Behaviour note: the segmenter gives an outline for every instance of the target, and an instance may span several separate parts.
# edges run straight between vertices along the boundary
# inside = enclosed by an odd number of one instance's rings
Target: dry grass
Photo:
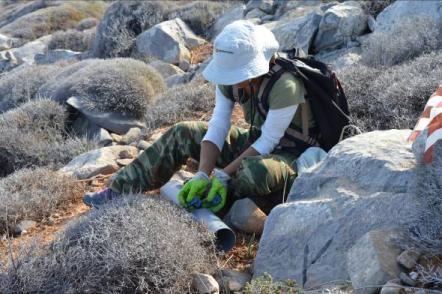
[[[0,113],[17,106],[25,102],[36,98],[36,94],[41,85],[42,85],[48,80],[62,69],[67,64],[63,63],[56,63],[58,64],[44,65],[36,65],[25,67],[20,67],[13,70],[4,75],[0,76]]]
[[[33,40],[59,30],[65,30],[76,27],[77,24],[82,20],[90,17],[101,18],[107,5],[101,1],[63,1],[61,5],[43,8],[24,15],[0,29],[0,33],[4,33],[13,36],[11,37],[21,38],[29,40]]]
[[[76,96],[82,97],[90,109],[98,111],[113,111],[130,114],[136,118],[142,118],[147,110],[154,101],[156,95],[164,91],[165,86],[163,79],[156,70],[142,62],[133,59],[125,58],[116,58],[107,60],[89,59],[72,65],[64,69],[60,74],[56,76],[40,88],[39,92],[40,96],[49,97],[63,104],[69,97]]]
[[[354,123],[364,131],[391,129],[396,128],[401,129],[414,127],[416,120],[420,115],[428,98],[435,90],[442,80],[442,51],[422,55],[411,61],[388,68],[372,68],[361,65],[346,68],[339,72],[338,76],[342,83],[348,99],[350,110]]]
[[[0,165],[2,168],[0,171],[0,177],[5,176],[19,169],[34,166],[44,166],[51,165],[55,167],[60,167],[68,162],[75,156],[92,149],[96,148],[96,144],[85,139],[72,137],[64,131],[67,117],[66,109],[55,102],[48,100],[36,100],[24,104],[18,108],[9,111],[0,116]]]
[[[401,23],[390,30],[386,31],[376,31],[368,36],[370,37],[364,42],[363,47],[362,61],[365,65],[374,67],[391,66],[410,60],[425,53],[440,49],[442,48],[442,28],[435,23],[430,23],[426,20],[421,18],[417,19],[412,17],[409,19],[404,19]]]
[[[110,5],[101,21],[97,27],[97,33],[92,48],[92,56],[101,58],[122,57],[129,57],[136,37],[142,32],[154,25],[164,20],[163,16],[168,6],[168,1],[130,1],[118,1]]]
[[[30,169],[22,169],[0,180],[0,232],[4,232],[12,230],[15,225],[22,220],[42,221],[53,213],[62,205],[66,205],[81,197],[84,187],[82,183],[74,181],[74,179],[46,168],[34,168]]]
[[[72,224],[55,240],[49,250],[38,248],[23,252],[2,278],[0,284],[1,292],[6,293],[18,292],[25,293],[38,289],[42,293],[189,293],[192,280],[192,273],[197,272],[211,273],[215,270],[216,258],[214,254],[213,235],[191,218],[185,211],[170,203],[154,197],[147,198],[144,194],[125,197],[99,210],[95,210]]]
[[[54,33],[48,45],[48,50],[61,49],[66,49],[78,52],[82,52],[86,51],[90,49],[93,41],[95,38],[95,28],[90,29],[82,31],[74,30],[75,29],[64,31],[59,31]]]
[[[148,129],[148,132],[165,125],[169,125],[194,117],[197,112],[207,112],[213,110],[215,99],[215,89],[213,85],[205,84],[197,80],[190,82],[190,83],[173,87],[157,97],[155,104],[148,109],[145,116]]]

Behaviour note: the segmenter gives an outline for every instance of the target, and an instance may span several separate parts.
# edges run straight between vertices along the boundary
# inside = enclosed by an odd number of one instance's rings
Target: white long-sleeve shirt
[[[261,135],[252,145],[253,148],[262,155],[271,153],[278,144],[293,119],[297,109],[297,105],[290,106],[278,109],[270,109],[268,113],[265,121],[261,128]],[[231,125],[231,116],[234,106],[234,102],[223,95],[223,94],[217,85],[216,90],[216,97],[215,106],[212,117],[209,122],[208,130],[202,141],[209,141],[215,144],[221,152]]]

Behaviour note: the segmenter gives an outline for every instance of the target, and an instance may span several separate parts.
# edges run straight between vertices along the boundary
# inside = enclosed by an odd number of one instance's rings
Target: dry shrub
[[[56,2],[39,0],[30,2],[28,1],[4,0],[0,2],[0,28],[14,21],[20,17],[24,15],[32,12],[52,5],[56,5]]]
[[[34,99],[39,88],[48,80],[59,72],[67,63],[56,63],[58,64],[44,65],[35,65],[24,67],[19,67],[1,76],[0,77],[0,113],[17,106],[27,101]]]
[[[4,33],[13,37],[22,38],[29,40],[33,40],[59,30],[65,30],[76,27],[77,24],[82,20],[89,17],[101,18],[102,15],[106,7],[105,3],[101,1],[63,1],[60,5],[43,8],[24,15],[0,29],[0,33]]]
[[[380,129],[390,129],[394,128],[401,129],[414,127],[416,120],[420,115],[428,98],[435,91],[442,80],[442,51],[422,55],[411,61],[388,68],[372,68],[361,65],[345,68],[338,72],[338,76],[342,83],[348,99],[350,110],[354,123],[364,131],[370,131]]]
[[[72,65],[63,70],[60,74],[53,78],[40,88],[39,92],[40,96],[49,97],[63,104],[69,97],[76,96],[82,97],[87,104],[89,109],[99,111],[114,111],[131,115],[137,118],[142,118],[147,110],[153,102],[156,95],[164,91],[165,86],[163,79],[156,70],[142,62],[133,59],[125,58],[115,58],[106,60],[90,59]]]
[[[422,54],[427,53],[442,48],[442,28],[435,23],[431,23],[422,18],[412,18],[401,20],[400,25],[394,26],[391,30],[385,31],[376,31],[368,36],[370,37],[364,42],[362,58],[362,62],[368,66],[378,67],[395,65],[414,58]]]
[[[215,89],[213,85],[202,83],[196,79],[189,83],[173,87],[157,97],[155,104],[146,112],[146,124],[149,130],[153,130],[163,125],[170,125],[180,121],[192,119],[197,111],[206,112],[213,110],[215,99]]]
[[[361,5],[364,10],[368,13],[375,17],[380,13],[388,6],[397,0],[364,0],[366,1],[362,1]]]
[[[417,168],[416,181],[417,185],[416,190],[416,196],[418,205],[415,216],[413,216],[413,220],[409,222],[411,225],[410,229],[411,235],[415,247],[426,253],[433,254],[440,254],[442,251],[442,191],[442,141],[440,141],[434,145],[433,154],[433,162],[430,164],[420,164]],[[442,272],[440,276],[442,283]]]
[[[167,13],[167,19],[171,19],[178,18],[182,19],[195,33],[209,39],[211,38],[211,27],[222,14],[226,10],[233,6],[231,2],[203,1],[194,1],[190,3],[183,6],[172,9]]]
[[[83,31],[73,30],[75,29],[64,31],[59,31],[54,33],[48,45],[48,50],[61,49],[66,49],[79,52],[83,52],[89,50],[93,41],[95,38],[95,28]]]
[[[97,28],[97,33],[92,48],[92,55],[99,58],[122,57],[126,57],[130,56],[135,39],[138,35],[152,26],[164,20],[163,16],[168,6],[167,1],[130,1],[118,1],[110,5],[106,11],[103,18]]]
[[[47,100],[35,100],[24,104],[17,108],[9,111],[0,116],[0,165],[2,168],[0,171],[0,177],[5,176],[19,169],[27,167],[52,165],[55,167],[60,167],[68,162],[74,157],[80,154],[95,148],[96,144],[85,139],[72,137],[64,132],[67,116],[66,109],[53,101]]]
[[[76,181],[72,178],[46,168],[33,168],[29,169],[22,169],[0,180],[0,232],[13,229],[16,224],[22,220],[32,220],[40,222],[48,217],[62,207],[67,208],[68,205],[81,197],[84,191],[84,184],[80,182]]]
[[[214,271],[216,262],[214,252],[213,235],[191,218],[185,211],[169,202],[157,198],[140,195],[129,195],[122,199],[114,201],[107,206],[94,211],[71,224],[54,242],[49,250],[34,250],[22,255],[7,271],[3,278],[0,289],[2,293],[28,293],[38,289],[40,293],[189,293],[192,280],[192,273],[197,272],[209,273]]]

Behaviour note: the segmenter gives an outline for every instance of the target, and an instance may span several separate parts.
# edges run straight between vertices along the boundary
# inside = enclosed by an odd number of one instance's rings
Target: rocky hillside
[[[1,248],[0,293],[65,293],[101,292],[206,293],[293,293],[325,290],[364,293],[407,293],[420,288],[442,290],[442,160],[442,141],[435,142],[431,164],[421,161],[425,143],[417,140],[414,147],[407,141],[429,98],[442,83],[442,1],[417,1],[393,0],[363,1],[300,0],[158,1],[115,1],[5,0],[0,2],[0,220]],[[224,220],[247,240],[233,249],[234,254],[243,250],[253,264],[243,264],[235,270],[228,266],[237,255],[215,251],[213,235],[181,209],[159,199],[157,190],[145,195],[133,195],[100,211],[87,211],[80,202],[82,193],[102,187],[105,179],[130,162],[170,126],[183,120],[208,120],[214,105],[214,86],[206,82],[201,74],[211,57],[213,41],[224,26],[241,18],[269,28],[275,35],[282,51],[298,48],[327,64],[335,71],[347,94],[353,126],[338,145],[301,172],[292,187],[286,202],[271,210],[247,198],[235,202]],[[247,128],[236,109],[233,122]],[[25,236],[40,237],[50,231],[52,237],[31,240]],[[190,160],[185,169],[194,171],[195,162]],[[61,225],[55,229],[47,230],[54,222]],[[69,211],[69,219],[57,223]]]

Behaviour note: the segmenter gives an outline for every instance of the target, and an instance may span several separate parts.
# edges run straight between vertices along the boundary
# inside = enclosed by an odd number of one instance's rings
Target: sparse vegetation
[[[283,282],[277,282],[273,281],[272,277],[268,273],[264,273],[263,275],[259,277],[252,280],[251,282],[247,284],[244,290],[244,293],[249,294],[293,294],[302,293],[302,292],[294,281],[290,280]]]
[[[46,65],[34,65],[26,67],[20,67],[13,70],[6,75],[0,76],[0,113],[6,111],[11,108],[16,107],[25,102],[34,99],[39,88],[42,85],[48,80],[59,72],[66,64],[64,63],[56,63],[58,64]]]
[[[83,52],[89,50],[93,41],[95,37],[95,29],[93,28],[88,30],[82,31],[75,30],[59,31],[54,33],[48,46],[48,50],[61,49],[66,49],[79,52]]]
[[[429,96],[434,92],[442,79],[442,52],[438,51],[424,55],[405,63],[388,68],[372,68],[361,65],[349,67],[338,73],[349,101],[350,110],[355,124],[365,131],[376,130],[413,128],[416,122],[416,118],[419,117]]]
[[[148,109],[145,116],[146,118],[146,124],[149,130],[153,130],[165,124],[172,124],[187,119],[193,115],[198,111],[205,112],[212,110],[214,106],[215,98],[215,90],[213,85],[203,83],[197,79],[187,84],[177,86],[169,89],[165,92],[157,97],[155,104]]]
[[[6,25],[0,29],[0,33],[11,35],[13,37],[21,38],[29,40],[33,40],[56,31],[73,28],[83,19],[91,17],[100,18],[106,8],[106,3],[101,1],[63,1],[61,5],[45,7],[24,15],[12,22]]]
[[[437,23],[430,23],[426,20],[422,18],[417,19],[413,17],[402,21],[400,26],[395,26],[394,29],[387,31],[376,31],[369,35],[368,39],[364,42],[362,60],[365,65],[375,67],[390,66],[395,65],[414,58],[420,55],[442,48],[442,29]]]
[[[211,27],[223,12],[231,6],[231,2],[202,1],[195,1],[180,7],[177,7],[171,10],[167,14],[167,19],[180,18],[197,34],[207,38],[211,38]]]
[[[375,17],[387,7],[397,0],[364,0],[366,1],[362,1],[362,6],[365,11]]]
[[[21,168],[36,166],[43,166],[52,165],[56,167],[65,164],[77,155],[92,149],[96,148],[96,144],[85,139],[72,137],[65,133],[64,128],[67,118],[67,114],[64,108],[55,102],[47,100],[37,100],[28,102],[17,108],[9,111],[0,116],[0,165],[2,168],[0,171],[0,177],[5,176]]]
[[[442,191],[442,142],[440,141],[433,146],[433,162],[430,164],[420,164],[417,168],[417,173],[416,180],[417,186],[415,192],[418,206],[416,209],[416,213],[410,227],[411,237],[415,246],[425,253],[432,254],[440,254],[442,251]],[[442,271],[439,276],[442,283]]]
[[[102,20],[97,27],[97,33],[92,48],[92,55],[95,57],[105,58],[116,57],[129,57],[136,37],[141,33],[152,26],[162,21],[164,13],[167,11],[168,1],[117,1],[109,6]]]
[[[10,232],[17,223],[23,220],[41,221],[49,216],[62,206],[66,207],[75,200],[79,199],[83,193],[84,189],[84,184],[76,181],[72,178],[46,168],[33,168],[29,169],[22,169],[0,180],[0,233]]]
[[[39,92],[41,96],[49,97],[63,104],[69,97],[76,96],[82,97],[90,109],[100,111],[113,111],[130,114],[137,118],[142,118],[151,105],[154,101],[156,95],[164,91],[165,86],[163,79],[156,70],[142,62],[132,59],[115,58],[117,59],[102,60],[94,59],[86,60],[68,67],[58,75],[42,86]]]
[[[122,198],[99,210],[93,211],[69,226],[55,241],[48,250],[38,248],[22,254],[9,268],[0,285],[2,293],[28,293],[38,289],[40,293],[182,293],[190,292],[193,272],[214,272],[215,261],[213,235],[191,218],[185,211],[166,201],[142,195],[135,195]]]

